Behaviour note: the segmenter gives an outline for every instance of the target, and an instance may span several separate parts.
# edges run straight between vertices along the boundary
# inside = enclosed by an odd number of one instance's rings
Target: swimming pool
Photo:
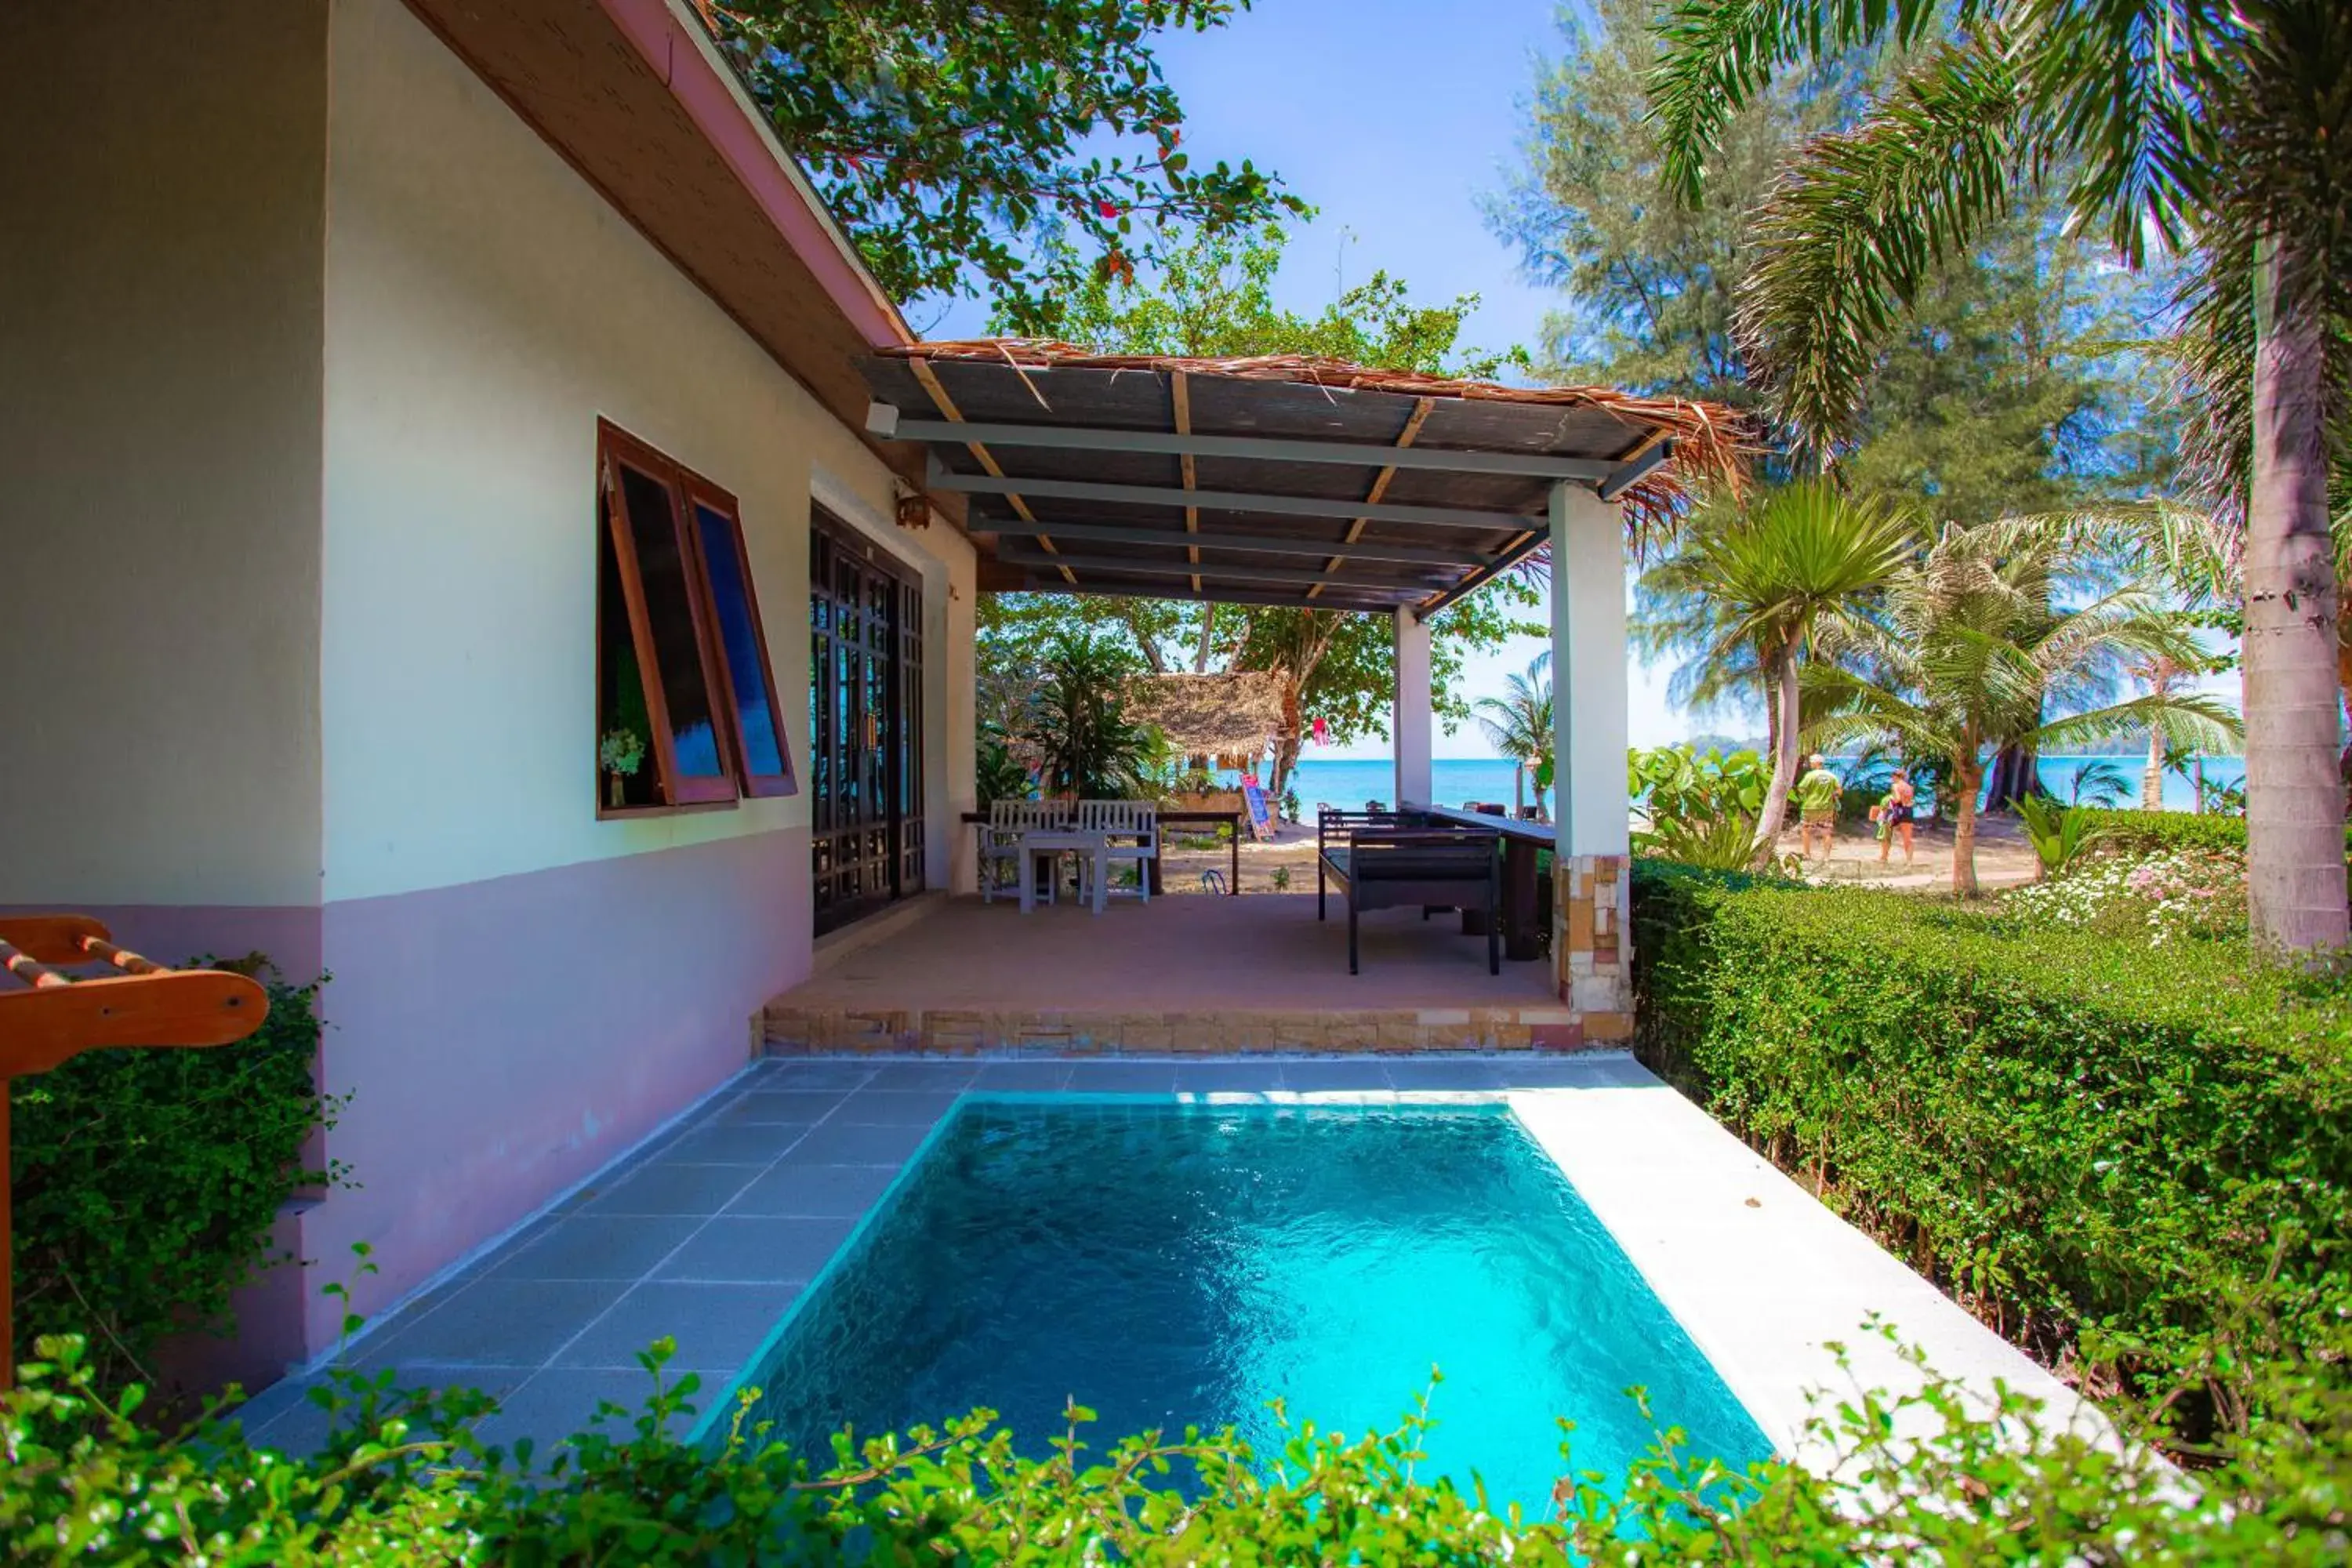
[[[1392,1427],[1439,1367],[1428,1467],[1540,1513],[1559,1471],[1559,1416],[1575,1421],[1574,1465],[1618,1477],[1653,1436],[1626,1389],[1646,1388],[1657,1423],[1683,1427],[1693,1448],[1739,1465],[1769,1453],[1769,1443],[1555,1166],[1502,1104],[1205,1104],[1168,1099],[969,1096],[943,1121],[898,1186],[771,1337],[741,1382],[765,1391],[754,1415],[815,1458],[845,1425],[868,1436],[990,1406],[1035,1454],[1060,1430],[1066,1398],[1097,1410],[1097,1445],[1140,1428],[1234,1426],[1264,1455],[1279,1447],[1269,1400],[1328,1431]]]

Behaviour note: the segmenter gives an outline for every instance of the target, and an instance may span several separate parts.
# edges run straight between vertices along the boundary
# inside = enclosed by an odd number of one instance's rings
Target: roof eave
[[[700,17],[685,0],[597,0],[605,13],[679,101],[708,142],[725,160],[782,236],[817,278],[835,307],[875,348],[911,343],[916,337],[759,109]]]

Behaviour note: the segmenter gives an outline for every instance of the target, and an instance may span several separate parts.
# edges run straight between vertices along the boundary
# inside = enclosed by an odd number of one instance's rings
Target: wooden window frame
[[[775,678],[748,551],[748,539],[736,497],[682,466],[679,472],[690,532],[696,547],[692,559],[697,591],[708,611],[711,636],[706,653],[717,664],[728,720],[722,730],[745,798],[783,797],[798,794],[781,687]],[[724,517],[730,526],[739,575],[761,675],[769,693],[769,711],[782,770],[779,773],[757,773],[751,770],[732,668],[718,629],[719,623],[715,590],[711,586],[697,507],[707,507]]]
[[[647,813],[734,805],[740,798],[796,794],[787,728],[773,710],[781,696],[768,652],[739,503],[733,495],[609,421],[599,418],[597,483],[646,702],[658,803],[614,808],[604,804],[603,777],[590,758],[599,818],[642,816]],[[687,778],[678,773],[666,689],[642,579],[622,467],[658,483],[668,499],[669,522],[684,570],[689,615],[721,770],[717,776]],[[771,696],[772,718],[784,773],[750,776],[731,668],[717,633],[718,615],[694,507],[708,504],[730,521],[752,630]],[[605,605],[599,592],[597,647],[604,647]]]

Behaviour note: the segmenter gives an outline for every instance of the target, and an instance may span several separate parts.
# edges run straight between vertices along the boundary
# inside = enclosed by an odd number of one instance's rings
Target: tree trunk
[[[2257,945],[2288,953],[2326,953],[2344,947],[2347,934],[2344,795],[2338,774],[2341,735],[2336,588],[2326,500],[2321,321],[2306,304],[2277,298],[2282,282],[2295,275],[2286,241],[2273,241],[2257,283],[2257,351],[2254,369],[2252,479],[2248,511],[2243,649],[2250,926]]]
[[[1279,803],[1302,749],[1302,727],[1299,696],[1302,681],[1286,681],[1280,728],[1277,733],[1271,780],[1265,781],[1270,800]]]
[[[1973,763],[1956,771],[1957,816],[1955,827],[1952,890],[1957,896],[1974,896],[1979,889],[1973,856],[1976,839],[1979,795],[1984,782],[1984,767]]]
[[[2039,778],[2037,749],[2029,745],[2004,746],[1997,752],[1990,774],[1991,788],[1985,804],[1988,810],[2013,810],[2018,799],[2047,794]]]
[[[2147,762],[2143,776],[2141,794],[2141,809],[2150,811],[2162,810],[2162,779],[2166,752],[2165,742],[2160,731],[2151,728],[2148,740]]]
[[[1203,605],[1202,623],[1193,668],[1195,673],[1208,672],[1217,616],[1218,606],[1213,600]]]
[[[1779,651],[1776,670],[1779,700],[1775,723],[1776,748],[1773,773],[1759,819],[1753,848],[1759,867],[1770,863],[1797,771],[1799,731],[1798,713],[1799,688],[1795,642],[1791,640]]]

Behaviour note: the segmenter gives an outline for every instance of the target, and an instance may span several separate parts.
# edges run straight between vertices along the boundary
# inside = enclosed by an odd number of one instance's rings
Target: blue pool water
[[[1099,1412],[1097,1446],[1141,1428],[1236,1426],[1262,1457],[1280,1448],[1268,1402],[1282,1397],[1293,1416],[1351,1435],[1394,1426],[1439,1366],[1428,1467],[1467,1488],[1475,1471],[1494,1501],[1543,1514],[1559,1468],[1558,1416],[1575,1420],[1574,1467],[1620,1476],[1654,1434],[1624,1390],[1645,1386],[1659,1423],[1683,1426],[1696,1449],[1740,1465],[1768,1454],[1769,1443],[1574,1191],[1503,1106],[1231,1108],[1155,1100],[971,1100],[964,1101],[851,1249],[797,1309],[748,1381],[766,1390],[759,1418],[815,1458],[843,1426],[867,1436],[987,1406],[999,1412],[1026,1451],[1043,1455],[1069,1397]]]

